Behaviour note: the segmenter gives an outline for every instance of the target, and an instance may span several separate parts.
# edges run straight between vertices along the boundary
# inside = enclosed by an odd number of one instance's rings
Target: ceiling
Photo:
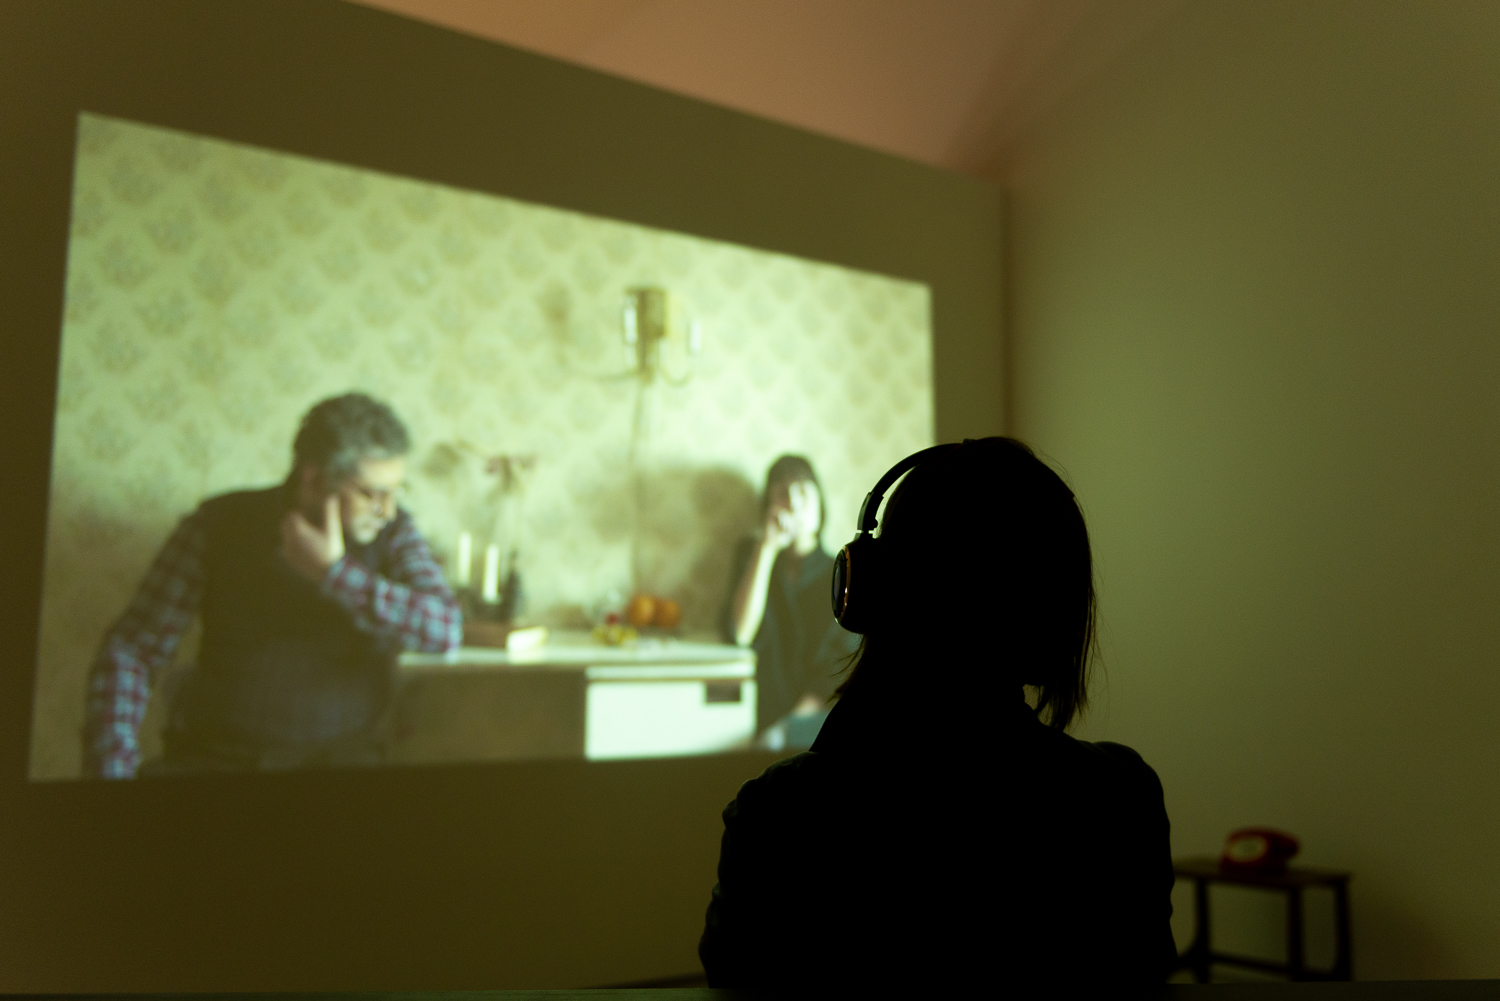
[[[943,168],[1002,181],[1010,149],[1024,129],[1151,29],[1178,0],[649,0],[353,0],[358,2]]]

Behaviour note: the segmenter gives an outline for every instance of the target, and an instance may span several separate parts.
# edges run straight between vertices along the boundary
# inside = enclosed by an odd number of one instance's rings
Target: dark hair
[[[353,475],[360,460],[390,458],[405,455],[410,449],[408,433],[403,423],[388,405],[362,393],[350,393],[320,401],[303,417],[293,445],[293,464],[295,470],[309,465],[321,469],[330,481],[339,482]]]
[[[890,496],[880,528],[882,557],[888,572],[880,598],[887,605],[860,649],[855,671],[873,658],[898,671],[900,662],[939,661],[963,670],[981,670],[970,681],[1038,689],[1038,712],[1052,728],[1065,729],[1086,705],[1088,672],[1095,649],[1096,601],[1087,528],[1075,497],[1059,476],[1021,442],[1004,436],[970,441],[913,469]],[[934,632],[949,638],[934,642]]]
[[[768,509],[773,492],[779,488],[784,488],[798,482],[810,482],[818,489],[820,510],[820,517],[818,531],[820,538],[826,519],[826,502],[820,482],[809,460],[800,455],[784,454],[775,460],[768,470],[761,505],[762,516]]]

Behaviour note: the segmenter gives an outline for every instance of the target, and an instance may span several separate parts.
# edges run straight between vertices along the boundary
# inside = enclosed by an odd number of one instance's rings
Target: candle
[[[487,603],[494,603],[498,601],[499,567],[499,548],[497,544],[491,544],[486,547],[483,575],[482,590],[482,600]]]
[[[472,538],[469,532],[461,532],[458,537],[457,554],[455,572],[455,582],[457,587],[467,587],[471,584]]]

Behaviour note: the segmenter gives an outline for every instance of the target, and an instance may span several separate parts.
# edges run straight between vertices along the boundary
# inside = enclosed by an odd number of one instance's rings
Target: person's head
[[[794,538],[815,543],[820,539],[826,515],[821,486],[810,462],[804,456],[787,454],[779,457],[768,470],[762,501],[762,516],[775,509],[788,511],[793,527]]]
[[[310,512],[320,512],[325,499],[332,494],[338,494],[343,530],[347,538],[367,545],[395,516],[405,477],[405,457],[410,447],[407,429],[389,406],[364,394],[351,393],[320,401],[303,417],[293,445],[293,478],[298,490],[299,503]]]
[[[984,672],[970,681],[1036,687],[1039,707],[1053,727],[1065,728],[1085,705],[1087,674],[1094,646],[1095,601],[1090,546],[1082,513],[1070,488],[1024,444],[1008,437],[973,440],[917,466],[891,494],[879,528],[882,559],[887,569],[879,625],[866,634],[867,650],[886,645],[909,652],[938,635],[955,672],[954,690],[963,694],[965,672]]]

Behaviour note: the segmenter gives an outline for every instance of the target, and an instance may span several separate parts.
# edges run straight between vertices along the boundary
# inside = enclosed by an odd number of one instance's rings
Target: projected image
[[[32,779],[135,778],[349,766],[658,757],[811,744],[857,638],[836,627],[828,607],[829,552],[849,537],[862,494],[894,460],[932,442],[930,295],[924,284],[88,114],[79,123],[30,762]]]

